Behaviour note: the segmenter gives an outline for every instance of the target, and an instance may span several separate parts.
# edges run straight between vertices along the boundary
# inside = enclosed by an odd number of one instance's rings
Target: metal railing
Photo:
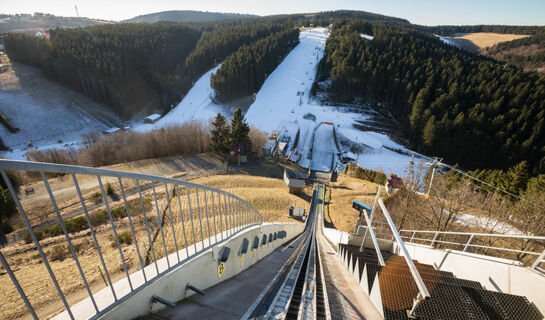
[[[418,293],[414,300],[413,306],[409,313],[410,318],[413,314],[415,309],[421,302],[430,297],[430,293],[412,259],[407,249],[401,236],[397,230],[397,228],[383,202],[379,197],[380,193],[380,187],[378,189],[374,205],[370,214],[373,219],[376,215],[376,204],[378,203],[386,220],[387,225],[395,240],[398,244],[401,250],[401,254],[404,258],[408,266],[410,272],[415,282],[418,289]],[[378,228],[372,226],[371,219],[364,214],[367,226],[360,249],[363,249],[366,236],[368,232],[373,240],[373,244],[382,267],[386,265],[382,257],[380,249],[375,234],[375,230],[373,230]]]
[[[541,251],[536,251],[522,250],[505,247],[495,246],[489,243],[492,241],[483,241],[489,244],[476,244],[477,240],[494,239],[521,240],[525,242],[541,242],[542,246],[545,246],[545,236],[535,236],[480,233],[457,232],[445,231],[423,230],[400,230],[399,234],[406,234],[401,236],[404,239],[408,240],[409,243],[422,242],[434,247],[438,244],[450,246],[456,249],[461,249],[461,251],[466,252],[471,248],[484,249],[478,253],[486,255],[491,250],[505,252],[528,256],[536,256],[532,261],[531,268],[545,273],[545,269],[540,267],[540,264],[545,263],[545,250]],[[459,236],[468,240],[466,241],[460,241],[456,239],[450,240],[443,240],[449,237],[453,238]],[[430,238],[425,238],[425,235],[430,235]]]
[[[249,227],[263,224],[263,217],[251,204],[232,194],[218,189],[170,178],[111,170],[65,165],[7,160],[0,160],[0,173],[16,206],[27,232],[26,240],[34,245],[29,250],[38,250],[32,259],[39,259],[36,269],[44,266],[55,289],[39,296],[26,295],[20,280],[34,275],[19,273],[9,266],[14,262],[6,252],[0,251],[0,261],[33,318],[44,315],[34,309],[33,304],[44,305],[41,299],[60,300],[70,318],[76,318],[71,309],[78,300],[65,294],[83,291],[90,299],[84,299],[95,312],[93,318],[97,318],[167,272],[208,248],[224,241]],[[31,195],[18,192],[8,177],[7,171],[21,171],[42,181],[33,183]],[[79,279],[77,286],[65,278],[72,276]],[[59,252],[73,259],[62,262],[65,257],[58,257]],[[100,290],[100,299],[95,298]],[[55,273],[64,275],[59,278]]]

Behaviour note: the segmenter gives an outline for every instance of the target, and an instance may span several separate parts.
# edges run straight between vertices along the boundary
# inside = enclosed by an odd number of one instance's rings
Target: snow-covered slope
[[[282,120],[293,118],[295,112],[300,113],[299,111],[305,107],[306,101],[316,73],[316,66],[323,55],[325,43],[327,37],[324,29],[314,29],[301,32],[300,39],[300,43],[294,48],[277,68],[269,76],[256,96],[256,99],[249,109],[245,117],[248,122],[262,130],[269,132],[275,129]],[[303,106],[299,106],[300,97],[296,95],[300,91],[305,92],[302,98]]]
[[[441,37],[443,36],[435,35],[444,43],[452,46],[459,47],[459,45],[454,39],[446,37]]]
[[[333,127],[332,125],[321,123],[315,132],[313,144],[311,169],[316,171],[329,172],[336,156],[336,147],[334,139],[333,131]]]
[[[337,136],[342,136],[352,144],[363,146],[364,151],[358,155],[350,151],[349,147],[340,147],[343,155],[358,161],[360,166],[371,169],[380,169],[387,173],[403,175],[411,159],[409,150],[391,140],[387,135],[370,131],[362,131],[353,127],[357,122],[367,120],[371,117],[368,113],[351,108],[321,105],[308,99],[309,93],[315,77],[317,64],[322,58],[327,37],[326,29],[317,28],[300,33],[300,42],[267,79],[256,96],[256,100],[250,107],[245,117],[248,123],[267,132],[275,130],[286,131],[288,126],[290,132],[300,132],[297,146],[290,144],[286,153],[294,161],[303,167],[321,171],[329,171],[331,167],[331,154],[335,155],[335,166],[342,167],[334,141],[332,127],[335,126]],[[334,125],[319,125],[323,122],[330,122]],[[301,106],[299,92],[303,92]],[[403,150],[403,154],[391,150]],[[297,125],[297,129],[290,128]]]
[[[76,92],[49,80],[38,69],[15,63],[11,66],[8,62],[8,69],[0,74],[0,110],[10,121],[14,126],[20,129],[17,133],[10,133],[4,126],[0,125],[0,134],[5,144],[13,151],[0,154],[1,157],[23,160],[27,151],[37,148],[41,150],[51,148],[76,147],[83,134],[95,131],[102,132],[118,121],[117,116],[106,107]]]
[[[214,91],[210,85],[210,78],[222,65],[218,65],[206,73],[198,80],[180,103],[172,110],[154,124],[146,124],[142,123],[133,125],[133,129],[139,131],[147,131],[169,126],[182,124],[193,121],[202,121],[207,122],[216,116],[218,112],[229,116],[228,108],[213,102]]]

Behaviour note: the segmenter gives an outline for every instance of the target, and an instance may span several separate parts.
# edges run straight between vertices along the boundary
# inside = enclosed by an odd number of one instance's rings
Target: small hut
[[[307,179],[306,174],[301,172],[285,169],[284,172],[284,181],[286,185],[287,185],[289,189],[289,193],[294,194],[298,193],[302,193],[305,185],[306,179]]]
[[[144,119],[144,123],[148,123],[152,124],[158,121],[161,117],[161,115],[156,113],[150,115],[145,118]]]
[[[251,150],[249,146],[245,144],[240,143],[240,144],[234,146],[230,148],[229,157],[230,161],[233,163],[247,163],[248,161],[248,157],[250,154]]]
[[[390,178],[391,179],[388,179],[385,185],[385,188],[388,195],[394,194],[396,192],[403,186],[403,180],[397,176],[392,174]]]

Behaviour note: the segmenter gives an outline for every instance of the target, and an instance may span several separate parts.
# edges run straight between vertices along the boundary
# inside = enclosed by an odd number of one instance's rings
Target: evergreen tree
[[[249,125],[247,124],[242,115],[242,111],[239,107],[235,112],[231,123],[230,146],[234,146],[239,144],[243,144],[247,145],[251,147],[251,141],[249,137],[249,133],[250,129]]]
[[[527,161],[523,161],[508,170],[507,175],[509,179],[509,187],[508,191],[510,191],[517,194],[524,190],[527,186],[529,177]]]
[[[17,211],[16,205],[10,193],[4,180],[0,176],[0,232],[6,233],[11,232],[12,228],[8,224],[8,219],[16,213]],[[8,178],[11,184],[16,191],[19,189],[20,181],[18,177],[10,172],[7,172]]]
[[[228,152],[229,148],[230,141],[230,136],[229,127],[227,123],[227,119],[220,113],[218,113],[212,124],[213,127],[211,131],[212,148],[216,153],[224,154]]]

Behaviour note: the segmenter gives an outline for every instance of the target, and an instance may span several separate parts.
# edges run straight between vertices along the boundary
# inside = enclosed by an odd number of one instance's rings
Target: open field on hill
[[[458,36],[450,38],[444,37],[447,39],[451,40],[461,47],[471,52],[479,52],[484,49],[492,46],[501,42],[511,41],[516,39],[528,37],[528,35],[507,34],[493,33],[481,32],[476,33],[471,33],[456,35]]]
[[[347,232],[353,232],[359,215],[358,211],[352,208],[352,204],[354,200],[358,200],[372,207],[377,192],[378,184],[345,175],[339,175],[337,182],[330,184],[326,192],[326,205],[324,213],[324,226]]]

